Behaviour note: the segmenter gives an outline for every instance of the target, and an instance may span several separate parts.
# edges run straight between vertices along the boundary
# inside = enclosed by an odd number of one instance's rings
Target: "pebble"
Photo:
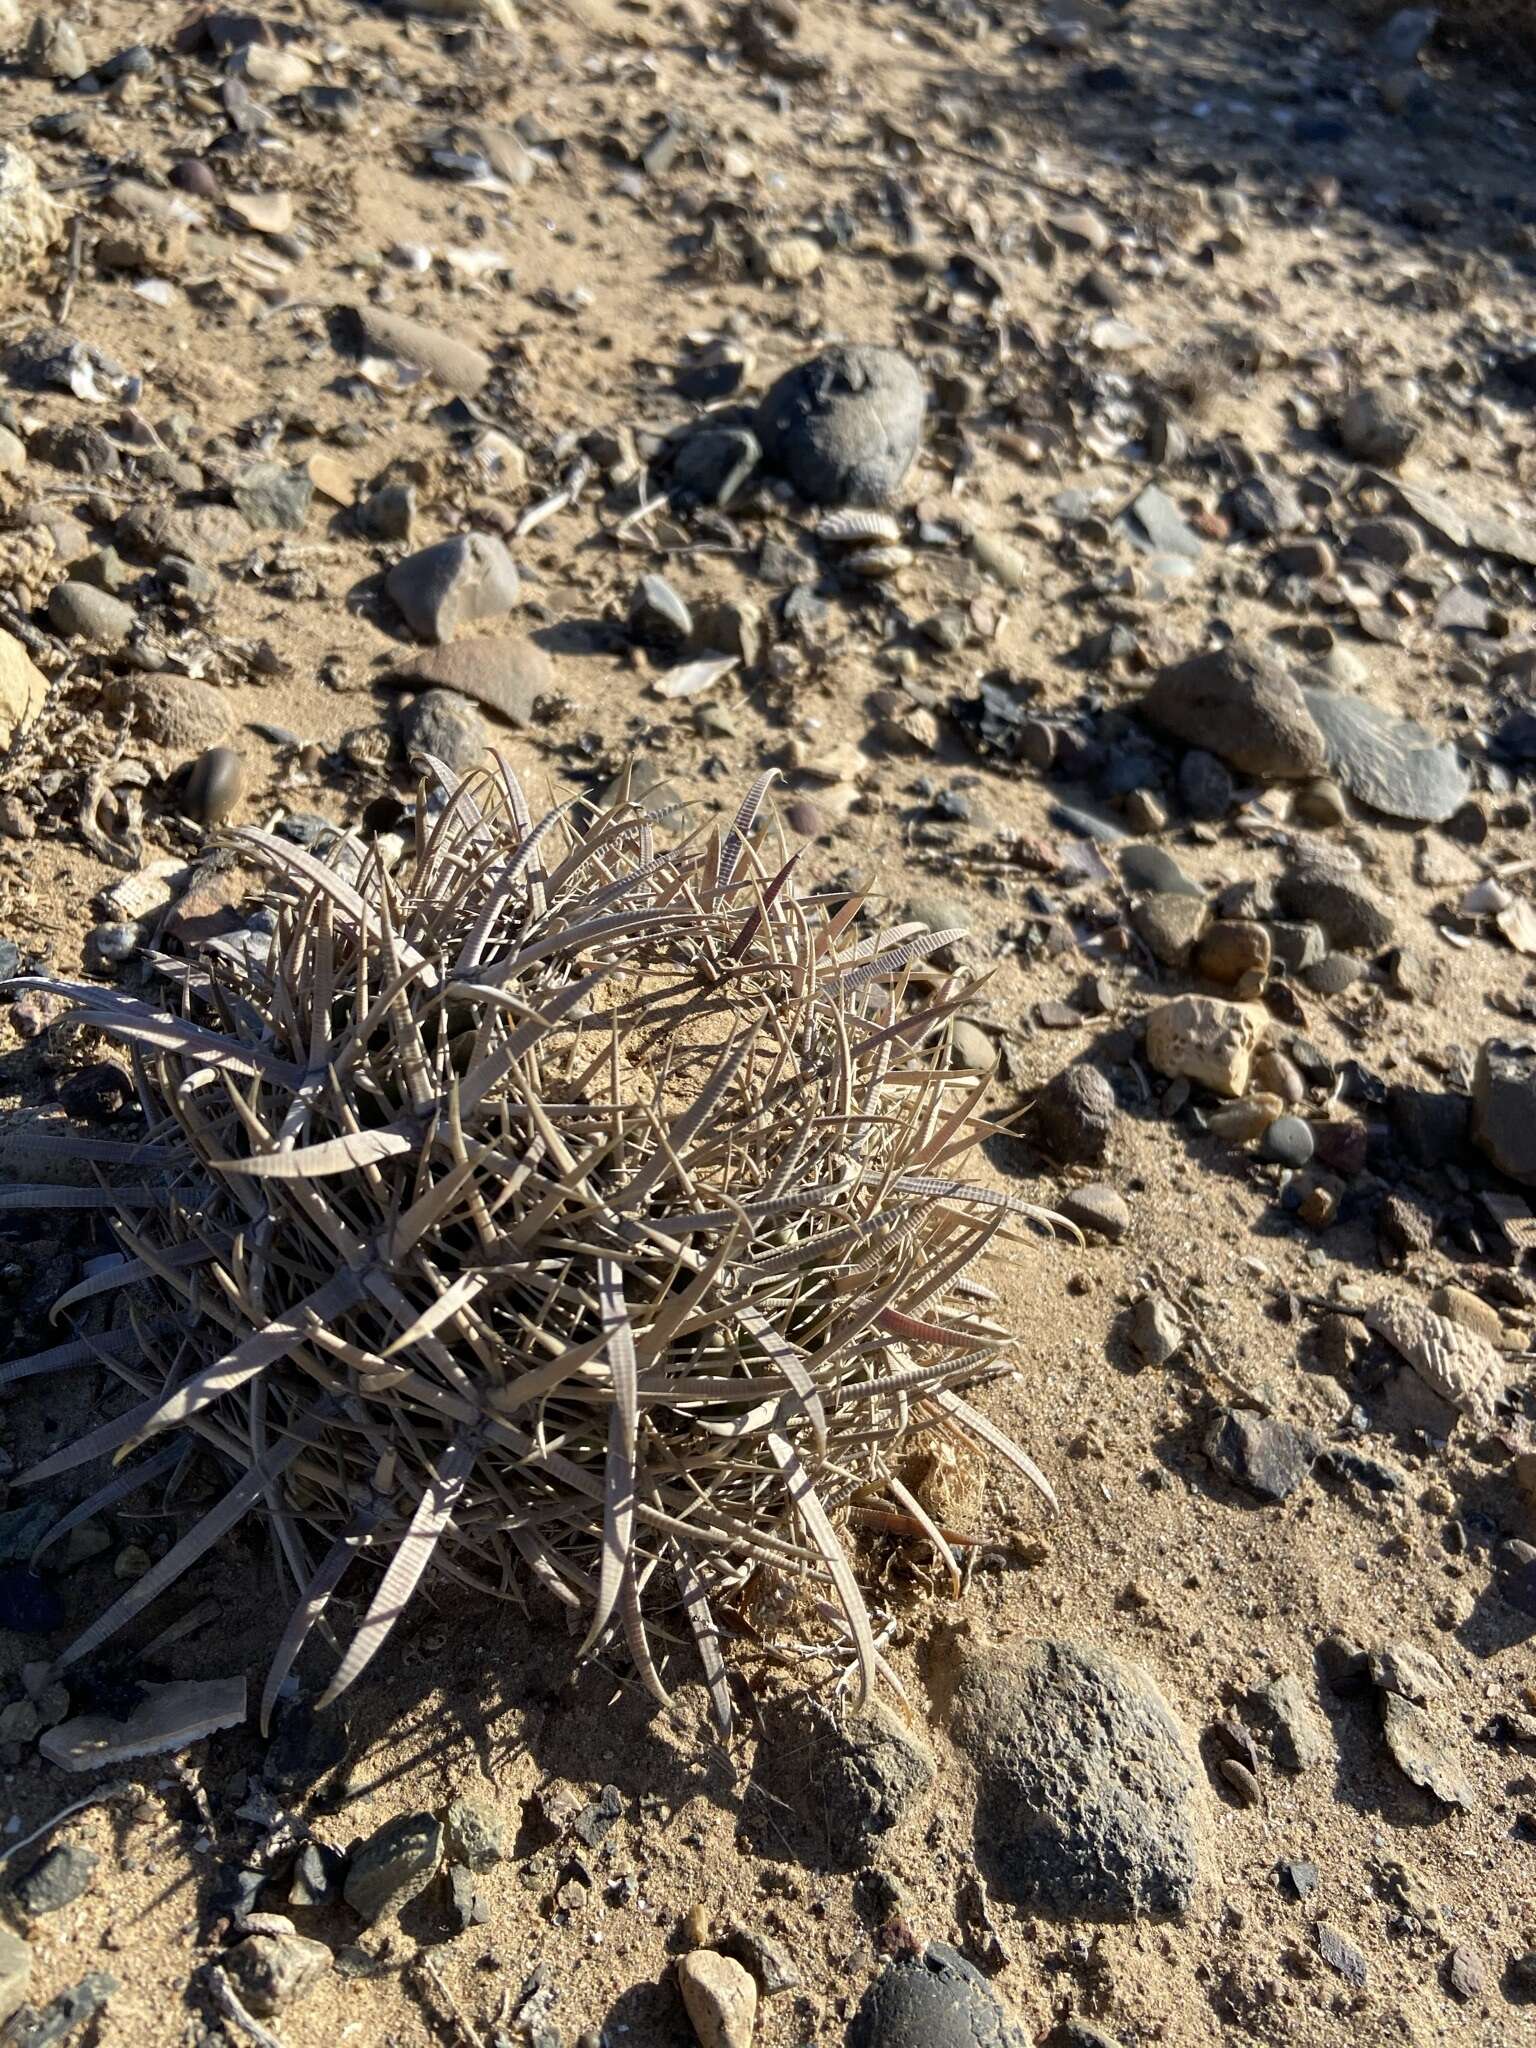
[[[487,749],[488,737],[483,719],[472,702],[449,690],[435,689],[424,692],[409,703],[400,715],[401,739],[408,757],[417,754],[428,754],[444,762],[456,774],[463,775],[478,764]]]
[[[392,483],[373,491],[358,504],[354,515],[358,531],[364,538],[380,542],[408,542],[412,536],[417,510],[416,492],[412,484]]]
[[[1314,1150],[1314,1140],[1311,1128],[1303,1118],[1288,1115],[1276,1118],[1268,1127],[1263,1137],[1263,1151],[1267,1157],[1288,1168],[1299,1170],[1310,1163]]]
[[[1164,893],[1140,899],[1131,908],[1131,923],[1158,963],[1169,968],[1182,968],[1188,961],[1210,918],[1209,904],[1186,894]]]
[[[1217,1415],[1205,1438],[1206,1455],[1215,1469],[1233,1483],[1269,1503],[1283,1502],[1306,1480],[1321,1447],[1312,1433],[1276,1418],[1265,1417],[1252,1410],[1229,1408]]]
[[[1226,817],[1235,800],[1235,788],[1232,774],[1217,755],[1200,747],[1191,747],[1180,760],[1177,779],[1179,797],[1187,814],[1198,820],[1213,822]]]
[[[231,747],[219,746],[207,750],[193,762],[187,774],[182,797],[182,807],[188,816],[205,825],[218,824],[232,811],[240,795],[243,783],[243,765],[240,755]]]
[[[1300,850],[1277,884],[1277,904],[1289,918],[1315,923],[1335,946],[1352,951],[1375,953],[1390,943],[1395,933],[1395,918],[1388,904],[1346,863],[1338,861],[1321,848]]]
[[[351,1857],[343,1889],[346,1903],[370,1925],[395,1915],[431,1881],[443,1859],[444,1825],[428,1812],[403,1814],[383,1824]]]
[[[477,1800],[461,1797],[450,1803],[445,1816],[445,1848],[446,1854],[479,1875],[510,1857],[511,1849],[504,1826],[492,1808]]]
[[[756,1982],[744,1966],[730,1957],[708,1949],[694,1951],[680,1958],[676,1969],[683,2003],[700,2048],[750,2048],[755,2022],[758,1997]]]
[[[1186,1335],[1181,1317],[1175,1307],[1161,1295],[1147,1293],[1138,1299],[1132,1311],[1129,1335],[1132,1347],[1143,1366],[1156,1368],[1166,1364],[1181,1350]]]
[[[1272,942],[1269,930],[1262,924],[1247,920],[1222,919],[1211,924],[1199,942],[1195,957],[1197,972],[1206,979],[1231,988],[1251,977],[1261,980],[1267,975],[1272,955]]]
[[[1066,1191],[1054,1204],[1060,1214],[1086,1232],[1114,1243],[1120,1242],[1130,1230],[1131,1212],[1123,1197],[1112,1187],[1101,1183],[1094,1183]]]
[[[1158,893],[1176,893],[1204,900],[1204,891],[1200,884],[1185,873],[1175,858],[1163,848],[1155,845],[1132,844],[1123,848],[1118,856],[1121,873],[1128,887]]]
[[[314,483],[304,467],[289,468],[275,462],[263,461],[246,466],[231,485],[231,496],[237,510],[254,531],[300,531],[305,527],[314,492]]]
[[[848,2030],[847,2048],[1028,2048],[1029,2034],[1010,2023],[981,1973],[949,1945],[933,1941],[918,1955],[908,1955],[889,1962],[867,1991]]]
[[[385,589],[409,625],[421,638],[438,642],[449,641],[461,627],[508,613],[519,600],[519,574],[502,540],[492,535],[476,533],[453,536],[407,556],[392,568],[385,579]]]
[[[522,635],[476,636],[420,653],[391,671],[384,679],[390,686],[410,688],[437,687],[471,698],[513,726],[524,727],[534,723],[538,699],[554,694],[557,674],[548,654],[534,641]]]
[[[1118,1118],[1118,1109],[1112,1087],[1099,1069],[1084,1063],[1062,1069],[1046,1084],[1031,1106],[1029,1124],[1032,1136],[1055,1160],[1065,1165],[1097,1167],[1108,1157]]]
[[[1302,1681],[1293,1673],[1285,1672],[1248,1694],[1247,1709],[1250,1720],[1266,1735],[1275,1765],[1288,1773],[1299,1774],[1322,1763],[1328,1756],[1330,1747],[1324,1724]]]
[[[110,651],[126,644],[135,623],[136,614],[132,605],[91,584],[67,579],[55,587],[48,600],[48,617],[55,628],[66,637],[83,639]]]
[[[222,1958],[244,2006],[257,2018],[268,2018],[305,1998],[329,1972],[333,1964],[332,1951],[325,1943],[293,1933],[276,1934],[258,1933],[245,1938]]]
[[[927,404],[922,380],[912,363],[897,350],[854,344],[834,348],[785,372],[763,396],[754,426],[767,465],[791,483],[804,499],[822,505],[880,505],[894,496],[916,457]]]
[[[12,1896],[20,1911],[29,1918],[45,1916],[73,1904],[86,1893],[100,1864],[100,1856],[84,1846],[62,1843],[46,1851],[14,1885]]]
[[[1381,386],[1368,386],[1355,393],[1345,405],[1339,417],[1339,435],[1346,452],[1355,459],[1381,469],[1394,470],[1402,463],[1418,438],[1418,427],[1402,403]]]

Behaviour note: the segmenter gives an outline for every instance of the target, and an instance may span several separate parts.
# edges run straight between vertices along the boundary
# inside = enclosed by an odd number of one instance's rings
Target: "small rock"
[[[1160,1367],[1174,1357],[1183,1345],[1186,1334],[1180,1316],[1174,1306],[1162,1296],[1148,1293],[1138,1299],[1132,1312],[1130,1327],[1130,1342],[1140,1362],[1147,1367]]]
[[[492,361],[481,349],[417,320],[368,305],[341,308],[353,324],[357,342],[367,351],[385,354],[420,368],[449,390],[469,399],[475,397],[491,375]]]
[[[1480,1047],[1474,1077],[1472,1104],[1472,1135],[1479,1148],[1502,1173],[1524,1185],[1536,1186],[1536,1043],[1513,1043],[1490,1039]]]
[[[332,1951],[322,1942],[293,1933],[251,1935],[231,1949],[223,1959],[243,2004],[258,2018],[270,2017],[306,1996],[332,1968]]]
[[[693,632],[693,620],[687,604],[673,586],[659,575],[648,574],[640,577],[632,597],[629,612],[629,624],[632,634],[643,643],[674,643],[687,640]]]
[[[8,1928],[0,1925],[0,2025],[4,2025],[25,2002],[30,1982],[31,1968],[31,1950],[28,1944]]]
[[[32,157],[12,143],[0,143],[0,274],[10,285],[29,277],[65,233],[66,216],[59,203],[45,190]]]
[[[1119,856],[1120,869],[1127,887],[1156,894],[1177,893],[1203,900],[1205,892],[1199,883],[1185,873],[1171,854],[1160,846],[1135,844],[1124,847]]]
[[[1472,1950],[1462,1944],[1452,1950],[1447,1962],[1446,1977],[1447,1986],[1454,1996],[1465,2001],[1481,1997],[1487,1989],[1487,1973],[1481,1958]]]
[[[750,2048],[757,2009],[757,1985],[748,1971],[732,1958],[711,1950],[697,1950],[681,1958],[677,1966],[678,1983],[687,2015],[701,2048]]]
[[[48,601],[48,616],[55,629],[68,637],[84,639],[103,649],[112,650],[125,644],[134,626],[136,616],[133,606],[88,583],[67,580],[55,587]]]
[[[1283,1673],[1268,1684],[1249,1693],[1248,1705],[1252,1719],[1266,1735],[1275,1764],[1287,1772],[1300,1773],[1324,1761],[1329,1747],[1321,1717],[1312,1704],[1301,1680],[1291,1673]]]
[[[1210,919],[1209,905],[1203,900],[1186,895],[1169,893],[1151,896],[1137,901],[1131,908],[1131,923],[1158,963],[1172,969],[1183,968]]]
[[[1305,1481],[1321,1447],[1312,1433],[1278,1419],[1262,1416],[1252,1410],[1232,1408],[1220,1412],[1207,1434],[1204,1449],[1214,1468],[1230,1481],[1268,1502],[1281,1503]]]
[[[0,629],[0,749],[8,748],[16,732],[30,724],[41,709],[48,693],[47,680],[36,667],[24,647],[10,634]]]
[[[1112,1243],[1121,1242],[1130,1230],[1131,1212],[1123,1197],[1113,1188],[1101,1183],[1093,1183],[1068,1191],[1056,1200],[1055,1206],[1059,1213],[1091,1236],[1098,1236]]]
[[[1112,1087],[1097,1067],[1076,1064],[1057,1073],[1036,1098],[1030,1112],[1029,1127],[1036,1141],[1055,1159],[1065,1165],[1098,1166],[1108,1157],[1119,1114]]]
[[[937,1768],[928,1745],[889,1707],[875,1699],[862,1710],[837,1719],[813,1702],[804,1704],[803,1735],[797,1726],[796,1744],[801,1767],[795,1777],[796,1798],[815,1827],[825,1829],[838,1854],[856,1862],[868,1858],[872,1839],[894,1828],[932,1782]]]
[[[1263,924],[1246,920],[1222,919],[1212,924],[1201,939],[1195,954],[1196,970],[1204,978],[1230,988],[1252,977],[1261,982],[1268,974],[1272,953],[1271,934]]]
[[[1281,1116],[1270,1123],[1264,1135],[1263,1148],[1266,1156],[1286,1167],[1296,1170],[1303,1168],[1311,1161],[1315,1147],[1313,1132],[1305,1120],[1295,1116]]]
[[[893,496],[911,466],[919,445],[926,404],[922,379],[907,357],[892,349],[854,345],[835,348],[783,374],[762,399],[754,427],[766,462],[813,504],[879,505]]]
[[[1417,1704],[1423,1704],[1446,1691],[1448,1682],[1445,1670],[1433,1654],[1407,1642],[1390,1642],[1368,1656],[1368,1670],[1371,1681],[1380,1691],[1394,1693]]]
[[[1339,437],[1347,453],[1357,460],[1381,469],[1395,470],[1407,456],[1418,437],[1418,427],[1401,403],[1380,386],[1368,386],[1355,393],[1347,402],[1339,418]]]
[[[388,685],[409,688],[433,687],[447,689],[474,700],[515,727],[532,725],[538,698],[551,695],[556,687],[555,667],[547,653],[534,641],[518,634],[492,637],[477,636],[422,652],[390,672],[384,679]]]
[[[847,2048],[1027,2048],[1028,2034],[1010,2024],[982,1974],[946,1943],[932,1942],[920,1956],[905,1956],[888,1964],[866,1993],[848,2031]]]
[[[314,491],[314,484],[305,467],[289,468],[275,462],[263,461],[250,464],[236,478],[230,492],[237,510],[254,531],[301,531],[306,522]]]
[[[1316,923],[1334,945],[1350,951],[1378,952],[1392,941],[1396,920],[1390,908],[1351,867],[1317,846],[1299,851],[1277,885],[1277,901],[1287,916]]]
[[[1365,1957],[1358,1947],[1326,1922],[1317,1922],[1315,1936],[1319,1953],[1326,1964],[1356,1989],[1363,1989],[1367,1981],[1367,1967]]]
[[[398,1816],[378,1829],[351,1858],[344,1887],[345,1902],[370,1925],[387,1916],[393,1917],[432,1880],[443,1858],[444,1826],[429,1813],[420,1812]]]
[[[800,1986],[803,1979],[787,1948],[755,1929],[744,1926],[735,1926],[721,1945],[751,1972],[763,1998],[771,1998]]]
[[[357,530],[364,538],[385,543],[410,541],[414,529],[417,505],[414,486],[404,483],[390,483],[372,492],[357,505],[355,515]]]
[[[1321,777],[1305,782],[1297,789],[1294,800],[1295,813],[1313,827],[1324,830],[1337,828],[1348,821],[1348,806],[1342,789],[1331,778]]]
[[[1319,775],[1327,764],[1324,741],[1295,682],[1275,661],[1237,643],[1164,668],[1140,702],[1141,714],[1157,729],[1212,753],[1242,773],[1268,778],[1296,779]]]
[[[1445,1804],[1468,1810],[1476,1804],[1476,1795],[1464,1771],[1447,1750],[1445,1741],[1428,1710],[1395,1692],[1383,1691],[1378,1696],[1384,1739],[1394,1762],[1412,1782],[1427,1790]]]
[[[1253,1057],[1268,1028],[1268,1014],[1258,1006],[1186,994],[1154,1008],[1147,1018],[1146,1055],[1156,1071],[1171,1079],[1183,1078],[1199,1083],[1226,1097],[1239,1098],[1247,1091]]]
[[[479,762],[489,742],[485,724],[475,706],[450,690],[433,689],[414,699],[401,714],[401,736],[407,755],[427,754],[442,761],[457,774],[465,774]]]
[[[1187,815],[1198,820],[1215,821],[1226,817],[1235,800],[1235,788],[1233,778],[1225,763],[1215,754],[1200,747],[1191,747],[1181,758],[1177,778],[1179,796]]]
[[[461,1863],[451,1862],[445,1866],[449,1889],[449,1914],[455,1933],[463,1933],[487,1923],[492,1915],[490,1905],[477,1887],[474,1873]]]
[[[445,1848],[448,1855],[475,1873],[483,1873],[509,1857],[511,1848],[502,1824],[492,1809],[478,1801],[461,1797],[450,1803],[445,1818]]]
[[[187,775],[182,796],[182,806],[188,816],[205,825],[216,824],[229,814],[238,800],[243,782],[243,764],[238,753],[229,746],[208,749],[194,761]]]
[[[1040,1639],[1021,1646],[967,1653],[952,1646],[939,1652],[955,1661],[935,1677],[948,1695],[950,1734],[975,1764],[979,1779],[976,1830],[978,1860],[996,1892],[1021,1908],[1092,1920],[1136,1919],[1186,1911],[1193,1898],[1206,1838],[1199,1775],[1186,1735],[1147,1674],[1098,1647]]]
[[[1220,1762],[1221,1775],[1236,1794],[1242,1804],[1249,1807],[1256,1807],[1262,1803],[1262,1789],[1256,1776],[1244,1763],[1234,1757],[1225,1757]]]
[[[410,627],[423,638],[438,642],[449,640],[463,626],[508,613],[519,600],[518,572],[504,544],[493,535],[476,533],[453,536],[407,556],[389,572],[384,586]]]
[[[37,1860],[15,1884],[13,1895],[16,1904],[29,1919],[60,1911],[86,1894],[101,1858],[91,1849],[72,1844],[57,1844]]]

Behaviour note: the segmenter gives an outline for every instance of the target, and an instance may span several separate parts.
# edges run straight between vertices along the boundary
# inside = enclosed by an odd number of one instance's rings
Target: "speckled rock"
[[[238,1944],[224,1956],[224,1963],[244,2004],[258,2018],[270,2017],[306,1996],[332,1968],[332,1951],[322,1942],[293,1933],[252,1935]]]
[[[756,430],[767,466],[788,480],[806,500],[823,504],[877,505],[891,498],[908,472],[919,446],[926,404],[923,381],[913,364],[897,350],[855,344],[836,347],[784,373],[764,396],[757,413]]]
[[[443,1824],[427,1812],[403,1814],[381,1826],[352,1856],[343,1890],[347,1904],[369,1924],[396,1914],[428,1884],[442,1861],[444,1838]]]
[[[1028,2035],[1010,2023],[981,1973],[946,1943],[932,1942],[921,1956],[905,1957],[888,1964],[869,1987],[847,2032],[847,2048],[1028,2048]]]
[[[704,1949],[682,1956],[677,1967],[678,1985],[687,2014],[701,2048],[750,2048],[758,1999],[756,1981],[741,1963],[716,1951]]]
[[[1156,1007],[1147,1017],[1146,1051],[1153,1068],[1167,1077],[1189,1079],[1232,1099],[1242,1096],[1247,1089],[1253,1057],[1268,1030],[1268,1015],[1260,1006],[1186,994]]]
[[[66,216],[60,205],[44,190],[32,157],[12,143],[0,143],[0,275],[7,283],[24,278],[36,269],[63,235]]]

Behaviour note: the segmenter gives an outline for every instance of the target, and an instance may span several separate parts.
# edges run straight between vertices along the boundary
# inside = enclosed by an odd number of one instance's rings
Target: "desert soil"
[[[306,1836],[344,1851],[395,1816],[472,1795],[498,1815],[510,1854],[478,1881],[485,1919],[460,1933],[430,1891],[386,1934],[340,1905],[290,1907],[281,1873],[256,1902],[336,1952],[329,1975],[265,2023],[285,2048],[514,2040],[529,1977],[548,1973],[552,2038],[648,2048],[693,2040],[672,1973],[681,1949],[739,1926],[777,1942],[800,1980],[759,2006],[761,2048],[839,2041],[868,1984],[902,1943],[947,1940],[977,1960],[1028,2040],[1073,2014],[1120,2043],[1508,2043],[1536,2038],[1524,1955],[1536,1948],[1536,1504],[1514,1475],[1536,1402],[1520,1186],[1465,1149],[1420,1164],[1392,1136],[1388,1090],[1465,1093],[1483,1040],[1517,1035],[1536,998],[1527,927],[1461,904],[1496,869],[1518,904],[1536,851],[1518,763],[1497,742],[1531,687],[1531,566],[1419,526],[1411,572],[1363,582],[1336,558],[1362,520],[1400,511],[1394,478],[1503,520],[1533,519],[1531,80],[1444,40],[1395,65],[1337,9],[1140,0],[1121,11],[906,0],[758,11],[766,40],[705,0],[522,0],[515,28],[315,0],[273,0],[251,16],[93,0],[66,13],[93,71],[70,87],[23,58],[27,5],[0,101],[66,220],[40,269],[0,279],[0,348],[57,326],[136,381],[87,395],[10,376],[0,405],[24,458],[0,479],[1,543],[67,513],[138,621],[117,648],[65,638],[47,607],[60,558],[5,597],[53,691],[6,766],[0,926],[27,968],[116,973],[86,942],[123,870],[99,846],[139,830],[133,866],[202,852],[173,777],[213,737],[244,763],[232,824],[314,813],[346,825],[409,785],[387,672],[420,650],[381,585],[406,551],[472,528],[506,537],[524,585],[510,628],[536,636],[552,666],[533,716],[489,729],[535,797],[558,800],[637,759],[697,816],[729,810],[762,767],[785,770],[774,802],[813,880],[870,879],[891,910],[965,921],[1001,1116],[1073,1064],[1101,1071],[1118,1105],[1105,1159],[1074,1168],[1023,1131],[990,1147],[998,1182],[1049,1205],[1106,1182],[1129,1211],[1123,1235],[1024,1241],[990,1264],[1018,1371],[982,1399],[1049,1474],[1056,1512],[1002,1467],[959,1496],[972,1548],[962,1597],[905,1544],[864,1556],[912,1728],[925,1726],[935,1646],[1053,1637],[1105,1646],[1150,1676],[1199,1756],[1200,1883],[1182,1915],[1093,1922],[1010,1901],[976,1872],[973,1780],[940,1728],[937,1779],[890,1833],[850,1845],[805,1803],[796,1746],[770,1740],[784,1668],[745,1666],[762,1714],[720,1747],[694,1684],[658,1713],[615,1650],[569,1675],[570,1640],[542,1610],[479,1612],[442,1588],[411,1613],[349,1710],[346,1766],[293,1794],[273,1789],[253,1725],[109,1775],[131,1778],[7,1864],[63,1841],[100,1858],[81,1897],[26,1924],[34,2008],[102,1970],[120,1987],[80,2035],[131,2048],[244,2038],[213,2004],[206,1970],[240,1935],[235,1872]],[[1392,927],[1333,988],[1287,978],[1271,1021],[1310,1043],[1300,1114],[1363,1127],[1368,1149],[1335,1175],[1289,1168],[1223,1126],[1218,1099],[1155,1071],[1141,1039],[1149,1009],[1206,981],[1154,959],[1113,839],[1083,837],[1081,812],[1170,853],[1206,894],[1273,883],[1301,830],[1356,853]],[[896,497],[910,562],[860,582],[792,493],[753,486],[721,512],[663,508],[637,524],[629,435],[660,437],[839,339],[902,348],[928,381],[924,442]],[[1462,744],[1468,804],[1432,827],[1247,776],[1212,820],[1180,803],[1177,747],[1139,722],[1135,706],[1162,666],[1233,636],[1290,664],[1329,657],[1361,695]],[[1318,1306],[1428,1297],[1453,1281],[1503,1318],[1509,1394],[1489,1427],[1432,1402],[1396,1355]],[[162,1678],[260,1673],[289,1597],[260,1531],[231,1538],[139,1626],[138,1645],[185,1614],[197,1625],[153,1656]],[[187,1503],[142,1495],[101,1519],[102,1547],[50,1575],[63,1616],[42,1636],[0,1630],[3,1700],[175,1536]],[[1374,1691],[1341,1677],[1338,1639],[1433,1653],[1432,1738],[1467,1781],[1464,1806],[1411,1782],[1385,1750]],[[698,615],[730,606],[765,643],[697,697],[659,693],[676,664],[637,644],[628,609],[640,575],[662,574]],[[90,1219],[21,1212],[4,1221],[12,1349],[60,1341],[46,1305],[103,1243]],[[371,302],[481,347],[493,370],[470,402],[347,348],[335,308]],[[1324,1451],[1279,1502],[1217,1470],[1204,1445],[1231,1406],[1313,1434]],[[89,1373],[4,1390],[3,1459],[14,1472],[75,1428],[112,1383]],[[32,1736],[0,1748],[0,1850],[97,1785],[42,1762]],[[1301,1680],[1325,1739],[1300,1773],[1238,1738],[1249,1694],[1283,1672]],[[134,732],[122,707],[156,671],[204,681],[225,723],[187,749]],[[1396,472],[1341,447],[1335,416],[1359,383],[1387,385],[1415,434]],[[452,177],[428,152],[438,131],[521,123],[527,181]],[[260,461],[317,481],[300,528],[243,528],[230,491]],[[1199,551],[1161,586],[1118,520],[1155,481]],[[192,515],[193,589],[169,588],[123,521],[165,506]],[[13,1108],[54,1101],[65,1070],[43,1036],[9,1035],[0,1074]],[[1243,530],[1228,494],[1256,472],[1301,498],[1279,533]],[[1030,728],[1010,757],[971,743],[983,677]],[[123,222],[105,195],[127,177],[188,202],[191,221]],[[409,537],[361,532],[352,504],[388,483],[412,487]],[[759,560],[765,541],[805,551],[812,599],[797,622]],[[1147,1294],[1173,1305],[1181,1348],[1146,1365],[1130,1331]],[[310,68],[266,85],[230,58],[254,32]],[[595,1850],[560,1828],[612,1784],[620,1816]],[[585,488],[519,536],[585,452]],[[769,41],[818,61],[802,79],[764,70]],[[1330,552],[1276,576],[1276,552],[1322,534]],[[225,201],[285,194],[265,234]],[[707,362],[723,365],[722,401],[684,395]],[[973,531],[1008,543],[1002,577],[979,562]],[[210,166],[201,194],[170,178],[186,159]]]

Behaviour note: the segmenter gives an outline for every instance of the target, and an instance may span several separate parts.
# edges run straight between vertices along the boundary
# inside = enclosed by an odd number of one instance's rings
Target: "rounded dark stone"
[[[1314,1154],[1314,1140],[1311,1128],[1305,1120],[1296,1116],[1281,1116],[1270,1125],[1264,1136],[1264,1149],[1268,1157],[1287,1167],[1298,1169],[1306,1166]]]
[[[1178,772],[1178,793],[1186,812],[1197,820],[1215,820],[1225,817],[1235,799],[1234,779],[1224,763],[1215,755],[1201,748],[1191,748],[1182,758]]]
[[[901,484],[917,452],[927,403],[923,382],[914,365],[897,350],[861,345],[838,346],[784,373],[764,396],[757,413],[756,432],[766,463],[812,503],[876,505],[890,498]]]
[[[846,2048],[1024,2048],[1026,2037],[1008,2021],[982,1975],[949,1945],[935,1941],[918,1957],[891,1962],[869,1988],[849,2028]]]
[[[1112,1087],[1099,1070],[1085,1064],[1062,1069],[1046,1086],[1032,1107],[1031,1122],[1034,1135],[1043,1148],[1062,1164],[1094,1166],[1102,1163],[1109,1151],[1118,1114]]]

